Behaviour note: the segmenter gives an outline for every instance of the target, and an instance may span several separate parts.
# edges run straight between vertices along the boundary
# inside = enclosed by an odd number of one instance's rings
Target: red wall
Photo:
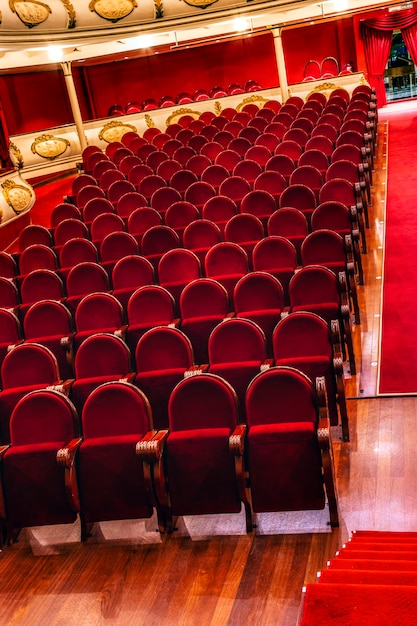
[[[193,92],[198,88],[209,89],[217,84],[225,87],[234,82],[243,84],[250,79],[256,79],[263,88],[278,86],[278,78],[272,33],[268,32],[261,35],[192,48],[185,48],[131,60],[81,67],[74,65],[73,72],[83,120],[106,117],[111,106],[116,103],[124,105],[133,100],[141,102],[150,97],[158,100],[164,95],[176,96],[181,91]],[[60,70],[50,71],[28,72],[0,76],[0,94],[10,135],[39,131],[46,128],[73,123],[72,115],[63,74]],[[302,82],[305,62],[313,58],[320,62],[325,56],[335,56],[342,67],[348,61],[353,61],[356,69],[365,69],[356,66],[357,61],[354,22],[352,17],[335,21],[321,23],[283,30],[283,44],[289,83]]]

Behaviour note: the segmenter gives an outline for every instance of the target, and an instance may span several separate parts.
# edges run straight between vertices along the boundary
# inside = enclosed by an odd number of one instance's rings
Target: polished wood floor
[[[359,374],[347,380],[351,442],[341,443],[338,430],[334,429],[335,463],[340,502],[341,528],[331,531],[326,524],[327,512],[260,517],[257,531],[248,537],[244,531],[244,521],[241,516],[180,521],[176,534],[161,538],[155,531],[155,521],[100,524],[86,543],[79,543],[79,526],[23,530],[16,544],[4,548],[0,555],[0,625],[54,626],[139,625],[255,625],[296,626],[303,584],[315,580],[316,573],[346,540],[353,529],[417,530],[417,494],[415,482],[415,454],[417,397],[376,398],[385,197],[386,125],[380,121],[377,164],[371,211],[371,228],[368,233],[369,252],[364,258],[366,285],[359,288],[362,311],[362,324],[354,329]]]

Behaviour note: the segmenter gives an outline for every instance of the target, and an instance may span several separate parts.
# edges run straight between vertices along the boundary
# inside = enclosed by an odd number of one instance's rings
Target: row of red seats
[[[172,532],[178,515],[239,513],[244,505],[248,533],[254,528],[253,514],[273,511],[323,509],[328,501],[331,526],[338,526],[338,510],[329,422],[325,399],[325,384],[322,378],[314,382],[296,369],[275,367],[257,375],[249,386],[245,398],[248,425],[239,424],[236,395],[230,385],[220,377],[207,373],[181,380],[172,393],[169,405],[169,430],[155,431],[148,399],[139,389],[126,382],[114,382],[102,385],[89,394],[82,413],[78,414],[66,397],[56,391],[45,390],[29,393],[16,404],[10,421],[11,445],[2,449],[2,480],[1,507],[4,538],[11,540],[21,528],[42,525],[72,523],[80,516],[82,541],[87,539],[93,523],[107,520],[150,518],[156,509],[160,531]]]
[[[262,89],[257,81],[250,79],[242,86],[236,83],[232,83],[225,89],[219,86],[214,87],[210,90],[200,89],[195,90],[192,94],[187,92],[181,92],[176,97],[165,95],[158,101],[153,98],[147,98],[141,103],[137,101],[130,101],[125,106],[118,104],[112,105],[109,109],[108,116],[115,116],[152,110],[171,106],[188,104],[193,102],[197,102],[233,95],[242,94],[246,92],[251,92],[258,91]]]

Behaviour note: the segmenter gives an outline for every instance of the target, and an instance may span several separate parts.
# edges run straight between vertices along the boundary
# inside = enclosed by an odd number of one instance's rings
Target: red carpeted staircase
[[[318,574],[318,582],[305,587],[299,622],[299,626],[398,626],[415,626],[417,622],[417,532],[396,532],[356,531],[349,542],[327,563],[327,569]]]

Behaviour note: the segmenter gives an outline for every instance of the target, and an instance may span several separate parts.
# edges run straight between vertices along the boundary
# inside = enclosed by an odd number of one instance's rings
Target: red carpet
[[[416,623],[417,601],[417,574],[414,547],[417,537],[417,533],[382,533],[370,531],[358,531],[327,565],[327,570],[321,571],[316,583],[308,584],[305,589],[300,614],[299,626],[337,626],[391,626],[395,625],[412,626]],[[374,558],[375,551],[387,555],[382,561]],[[391,552],[384,551],[386,546],[390,547]],[[353,559],[345,555],[358,555]],[[362,547],[372,547],[369,552]],[[397,553],[402,554],[399,560]]]
[[[417,169],[414,151],[417,143],[417,102],[411,102],[402,111],[398,105],[393,105],[393,109],[381,112],[380,119],[388,118],[388,178],[383,297],[383,311],[381,344],[379,390],[379,394],[398,394],[417,393],[417,334],[415,326],[417,295],[417,264],[416,260],[417,244],[416,195],[417,177]]]

